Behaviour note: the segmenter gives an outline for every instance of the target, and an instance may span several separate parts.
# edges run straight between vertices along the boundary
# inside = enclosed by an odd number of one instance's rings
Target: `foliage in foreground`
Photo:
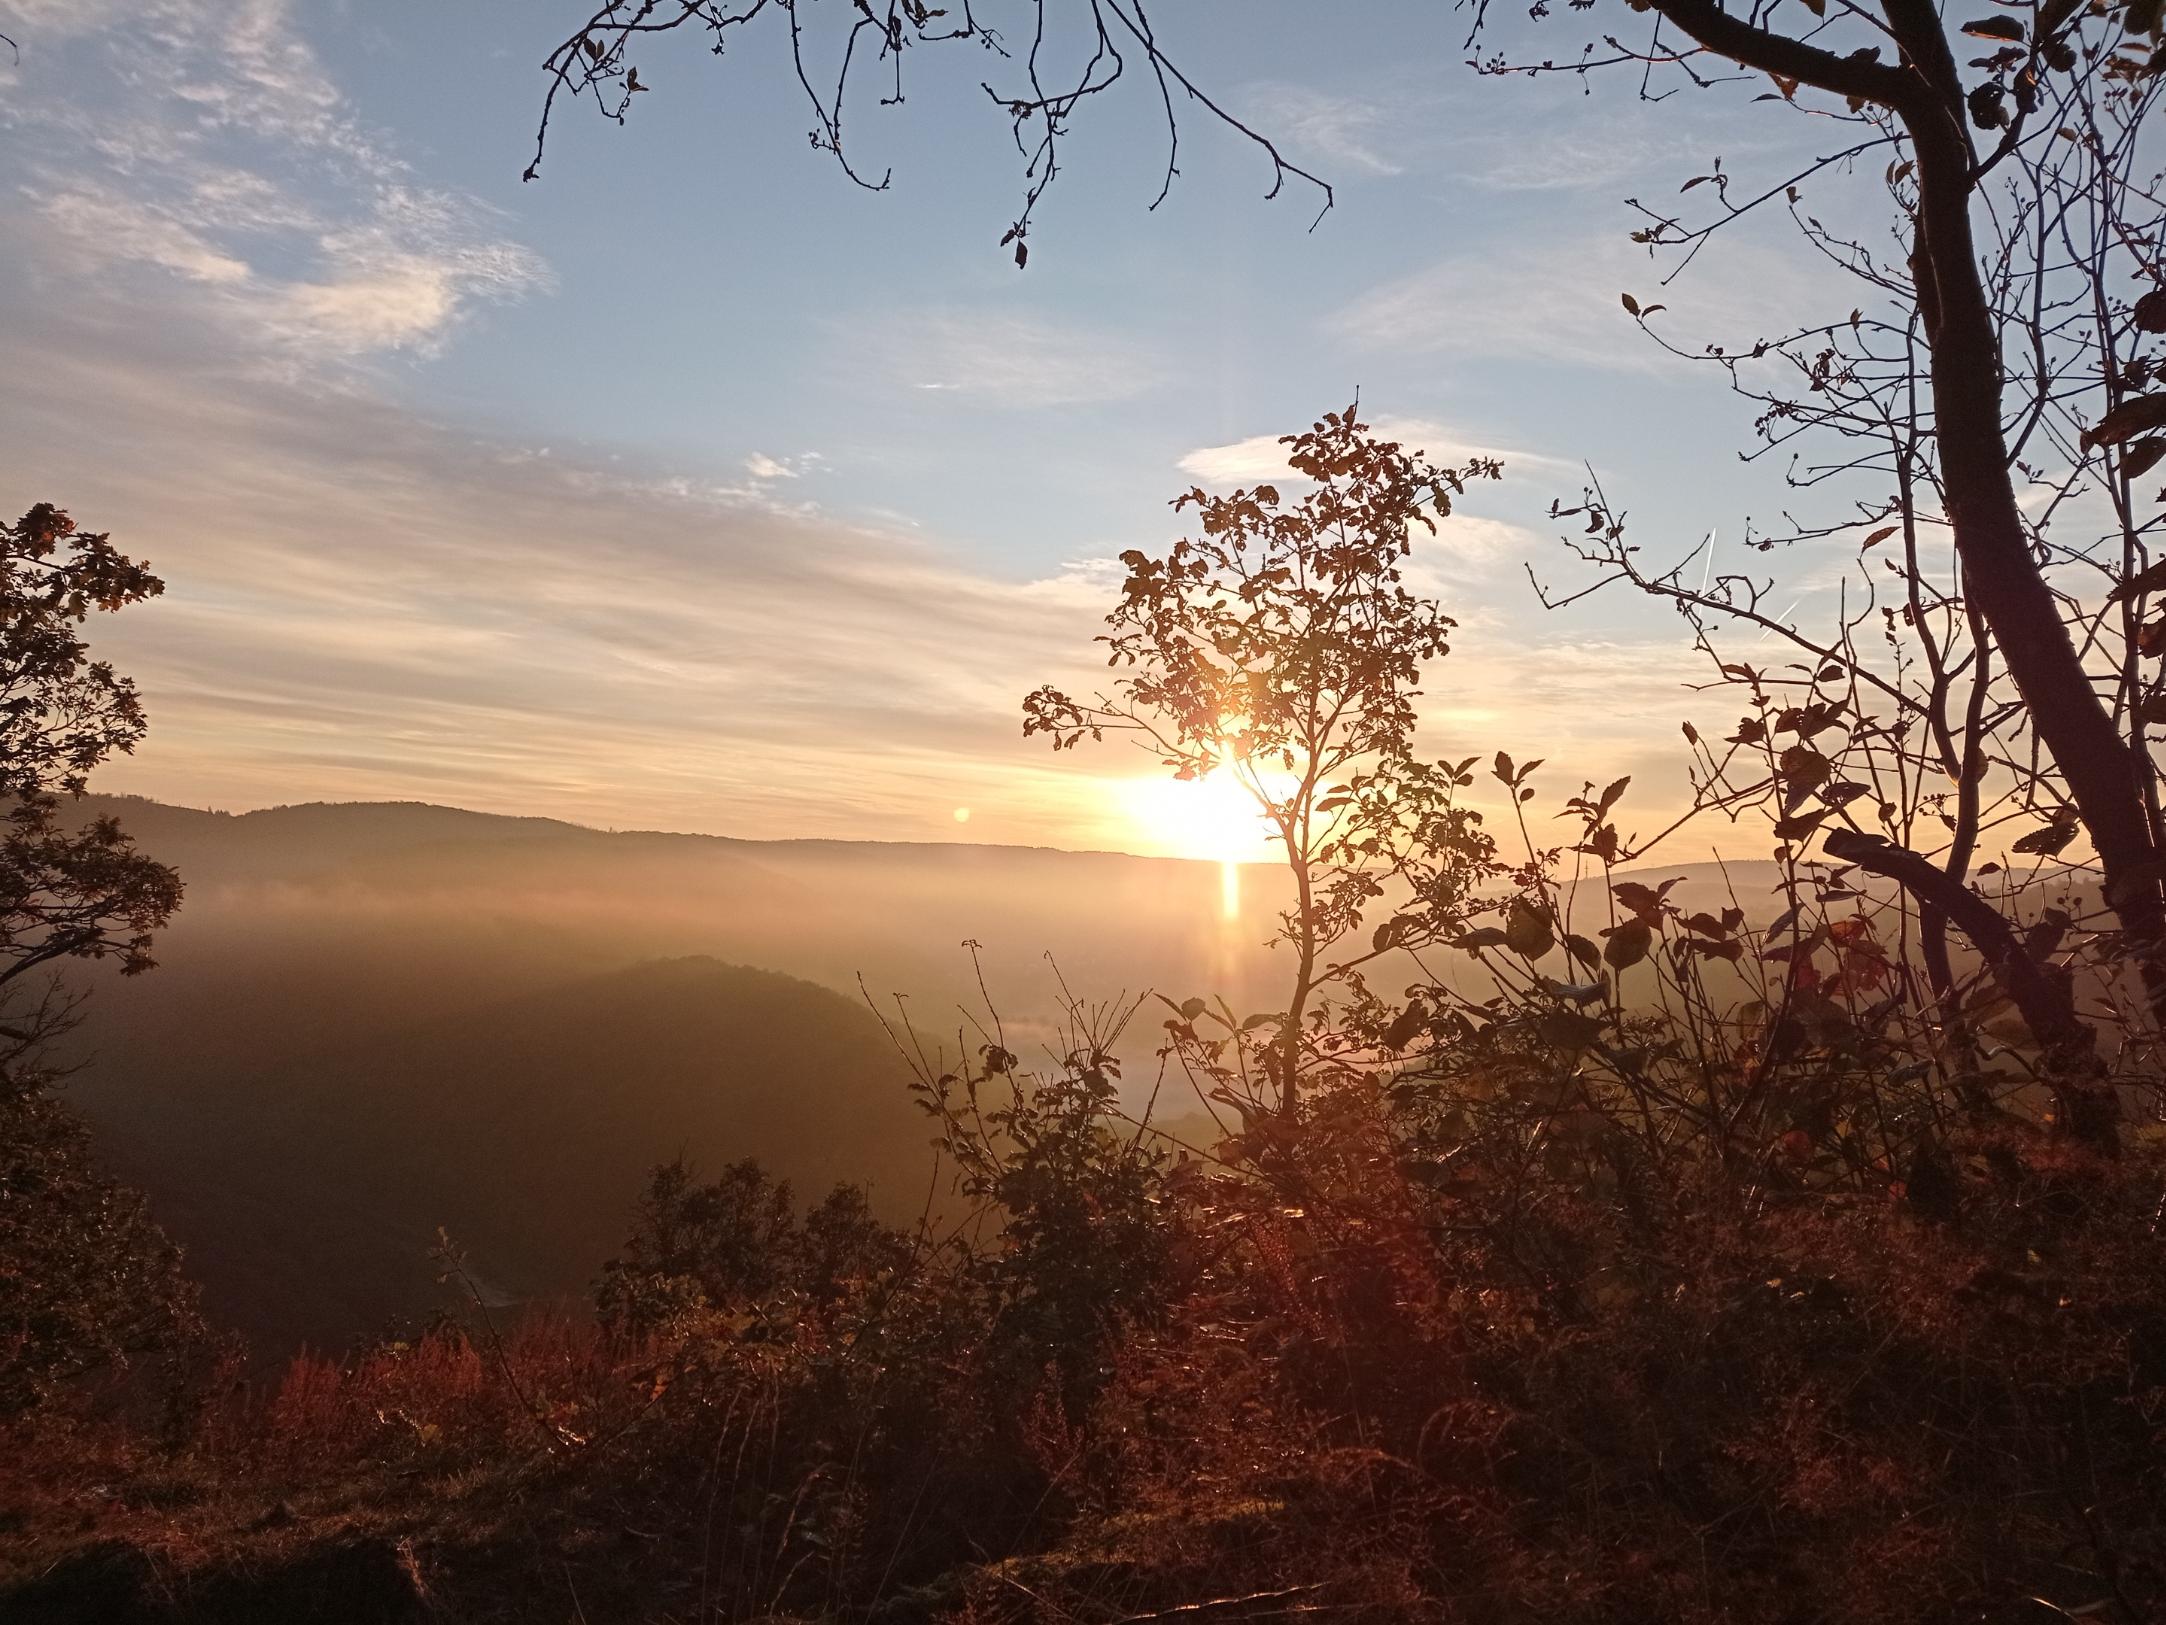
[[[1812,1192],[1778,1166],[1681,1180],[1612,1143],[1529,1143],[1543,1107],[1494,1105],[1485,1128],[1439,1168],[1433,1104],[1354,1085],[1327,1092],[1282,1139],[1279,1176],[1163,1155],[1103,1107],[1076,1075],[970,1071],[1037,1153],[991,1148],[992,1200],[972,1246],[857,1227],[842,1252],[793,1243],[788,1268],[752,1280],[735,1271],[777,1217],[756,1170],[733,1168],[712,1186],[664,1172],[628,1256],[651,1258],[665,1229],[701,1235],[647,1295],[614,1270],[601,1320],[439,1331],[338,1362],[304,1358],[268,1389],[219,1395],[179,1451],[81,1423],[67,1450],[12,1453],[4,1484],[23,1576],[61,1566],[16,1599],[27,1618],[62,1617],[54,1591],[138,1563],[137,1616],[155,1618],[154,1597],[235,1597],[235,1572],[287,1587],[376,1547],[400,1604],[465,1619],[603,1619],[1130,1620],[1207,1603],[1227,1618],[1281,1617],[1291,1603],[1353,1619],[2024,1620],[2050,1606],[2133,1623],[2166,1604],[2166,1283],[2154,1263],[2166,1171],[2149,1145],[2111,1159],[2066,1137],[2005,1123],[1957,1134],[1935,1203]],[[1149,1240],[1141,1253],[1108,1254],[1105,1233]]]

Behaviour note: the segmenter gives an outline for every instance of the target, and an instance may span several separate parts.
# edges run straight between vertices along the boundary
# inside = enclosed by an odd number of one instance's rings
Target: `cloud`
[[[1384,150],[1386,145],[1403,139],[1411,121],[1399,115],[1405,110],[1384,101],[1328,94],[1313,88],[1268,81],[1249,88],[1247,100],[1268,110],[1269,127],[1293,149],[1324,164],[1370,176],[1387,177],[1403,173],[1404,163]]]
[[[1464,438],[1449,427],[1429,419],[1385,417],[1371,425],[1377,434],[1425,453],[1434,460],[1447,465],[1479,458],[1496,458],[1504,461],[1508,478],[1515,470],[1575,473],[1580,465],[1550,454],[1497,447]],[[1207,486],[1224,486],[1293,478],[1280,437],[1266,434],[1216,446],[1196,448],[1179,459],[1177,467]]]
[[[25,53],[4,123],[24,151],[22,197],[50,229],[40,239],[51,264],[72,278],[109,279],[164,274],[194,296],[193,314],[219,322],[232,341],[282,365],[338,365],[389,352],[434,352],[479,305],[524,297],[550,285],[544,262],[505,235],[503,218],[476,199],[426,188],[355,116],[292,24],[286,0],[145,0],[127,26],[88,32],[78,11],[41,0],[0,0],[0,17],[21,30]]]
[[[1526,240],[1451,256],[1415,273],[1382,284],[1327,318],[1327,329],[1365,349],[1556,362],[1615,370],[1646,371],[1679,364],[1637,327],[1620,303],[1623,292],[1666,307],[1650,324],[1689,355],[1711,342],[1737,349],[1858,304],[1857,285],[1839,273],[1749,240],[1724,243],[1708,268],[1689,268],[1670,288],[1659,285],[1675,264],[1632,245],[1619,230],[1568,239]]]
[[[0,30],[18,42],[41,41],[96,31],[121,14],[130,0],[0,0]]]
[[[869,375],[887,386],[950,393],[959,400],[1006,409],[1048,408],[1103,404],[1130,399],[1153,389],[1164,377],[1163,367],[1143,347],[1030,314],[929,311],[899,314],[887,312],[855,319],[837,332],[837,366],[858,377]]]
[[[1242,86],[1236,99],[1244,120],[1332,181],[1410,176],[1431,192],[1502,194],[1597,192],[1615,195],[1621,187],[1644,183],[1665,196],[1717,150],[1737,165],[1791,144],[1780,131],[1739,129],[1734,107],[1687,105],[1676,99],[1654,109],[1624,83],[1531,84],[1438,69],[1424,58],[1362,79],[1358,92],[1337,92],[1268,79]]]
[[[247,262],[222,250],[183,215],[91,186],[40,197],[47,218],[68,241],[92,257],[152,265],[189,281],[229,288],[249,283],[254,275]]]

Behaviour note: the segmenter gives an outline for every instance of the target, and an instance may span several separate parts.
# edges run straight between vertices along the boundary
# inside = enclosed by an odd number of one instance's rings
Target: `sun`
[[[1271,829],[1252,795],[1230,771],[1219,771],[1189,782],[1158,778],[1125,780],[1126,811],[1150,849],[1164,855],[1227,863],[1265,861],[1274,855]]]
[[[1227,767],[1190,782],[1158,777],[1121,780],[1118,788],[1125,815],[1135,830],[1139,848],[1162,855],[1219,863],[1221,867],[1221,910],[1230,921],[1240,915],[1241,865],[1275,860],[1281,855],[1272,829],[1255,799],[1233,770]],[[1285,794],[1295,785],[1291,775],[1268,775],[1265,788],[1272,794]]]

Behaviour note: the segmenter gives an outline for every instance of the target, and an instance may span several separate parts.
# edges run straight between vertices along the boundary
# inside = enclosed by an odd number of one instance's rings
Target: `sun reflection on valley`
[[[1122,780],[1118,789],[1123,812],[1136,833],[1137,849],[1164,855],[1217,863],[1220,868],[1220,902],[1223,919],[1238,919],[1242,905],[1242,865],[1273,860],[1279,855],[1275,833],[1253,794],[1230,768],[1190,781],[1155,778]],[[1267,782],[1267,789],[1280,794],[1281,787]]]

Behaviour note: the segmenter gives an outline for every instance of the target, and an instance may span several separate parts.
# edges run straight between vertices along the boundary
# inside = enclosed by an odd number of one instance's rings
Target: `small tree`
[[[1500,476],[1492,458],[1449,469],[1371,435],[1352,406],[1285,440],[1290,469],[1308,488],[1291,501],[1269,484],[1214,497],[1195,487],[1173,500],[1176,512],[1195,510],[1202,534],[1157,559],[1135,549],[1121,555],[1129,574],[1103,640],[1119,673],[1112,692],[1082,703],[1048,685],[1024,700],[1025,734],[1047,733],[1058,750],[1113,731],[1135,733],[1181,781],[1228,773],[1253,800],[1285,859],[1296,893],[1278,931],[1296,961],[1285,1009],[1250,1023],[1276,1026],[1276,1042],[1259,1056],[1280,1111],[1294,1111],[1304,1070],[1324,1058],[1303,1036],[1325,985],[1348,982],[1377,956],[1455,932],[1490,849],[1476,816],[1453,803],[1471,765],[1424,762],[1415,753],[1415,705],[1424,664],[1445,656],[1453,622],[1438,602],[1409,590],[1402,575],[1416,527],[1432,532],[1470,480]],[[1365,945],[1353,941],[1371,907],[1390,893],[1393,915]]]

